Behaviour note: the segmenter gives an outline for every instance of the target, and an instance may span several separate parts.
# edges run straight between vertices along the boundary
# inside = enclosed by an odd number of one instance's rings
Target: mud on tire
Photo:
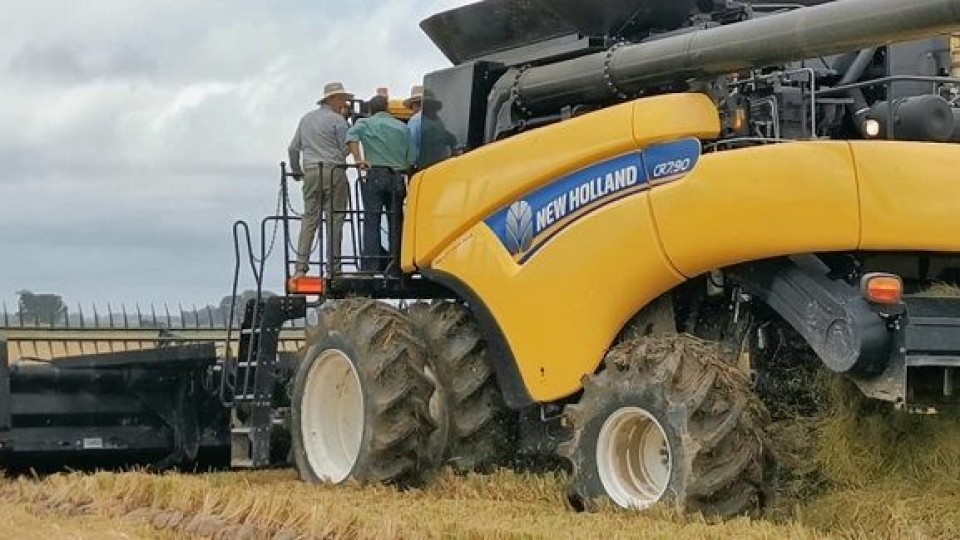
[[[639,338],[616,346],[606,355],[604,372],[585,378],[582,400],[565,408],[565,419],[573,437],[561,445],[560,454],[572,463],[573,473],[567,499],[575,509],[593,509],[602,501],[642,510],[658,502],[707,516],[724,518],[757,511],[769,493],[765,488],[765,466],[770,463],[761,429],[767,417],[762,405],[751,395],[747,377],[718,359],[716,345],[684,334]]]
[[[437,384],[437,392],[431,403],[431,412],[438,426],[430,441],[431,454],[438,465],[448,465],[458,472],[487,472],[496,466],[506,463],[512,456],[515,444],[516,416],[505,404],[487,356],[488,351],[479,329],[469,310],[460,303],[448,301],[436,301],[432,303],[416,303],[409,308],[409,315],[416,328],[427,344],[429,366]]]
[[[379,483],[410,487],[420,486],[428,473],[427,441],[436,427],[428,412],[428,401],[433,391],[432,383],[424,376],[425,348],[406,316],[387,304],[365,299],[352,299],[338,302],[324,312],[318,325],[308,331],[307,344],[293,384],[291,433],[294,462],[303,479],[313,483],[326,482],[339,483],[351,481],[363,484]]]

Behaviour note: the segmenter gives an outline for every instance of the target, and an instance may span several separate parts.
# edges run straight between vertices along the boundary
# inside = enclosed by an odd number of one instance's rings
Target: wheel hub
[[[342,350],[329,349],[322,352],[312,366],[308,375],[302,400],[301,432],[308,461],[316,476],[322,480],[337,483],[344,481],[351,473],[359,456],[363,434],[365,414],[362,389],[359,377],[353,364]]]
[[[664,430],[659,421],[644,409],[637,407],[622,407],[608,417],[601,428],[598,440],[596,457],[600,479],[606,492],[615,503],[622,507],[643,510],[658,502],[665,492],[672,472],[672,452]]]

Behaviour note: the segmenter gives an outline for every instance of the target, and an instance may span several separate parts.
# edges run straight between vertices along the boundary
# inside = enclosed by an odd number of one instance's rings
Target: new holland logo
[[[506,233],[506,247],[510,253],[516,255],[524,253],[530,249],[532,245],[534,235],[533,224],[533,210],[530,204],[523,200],[521,200],[512,204],[509,208],[505,217],[506,221],[505,225]]]
[[[663,183],[675,181],[687,175],[696,167],[702,149],[697,139],[684,139],[678,141],[649,147],[640,152],[632,152],[593,165],[552,181],[512,203],[486,219],[486,223],[518,263],[523,264],[551,239],[584,217],[605,206]]]

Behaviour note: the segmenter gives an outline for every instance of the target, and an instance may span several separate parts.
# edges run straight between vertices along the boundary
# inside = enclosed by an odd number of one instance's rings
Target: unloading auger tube
[[[606,51],[526,70],[512,69],[501,78],[491,97],[491,114],[487,119],[495,119],[512,94],[515,98],[513,105],[534,114],[553,113],[572,103],[598,103],[627,98],[653,85],[719,75],[739,70],[764,67],[906,41],[949,31],[960,25],[960,0],[840,0],[830,3],[684,34],[628,45],[616,46]]]

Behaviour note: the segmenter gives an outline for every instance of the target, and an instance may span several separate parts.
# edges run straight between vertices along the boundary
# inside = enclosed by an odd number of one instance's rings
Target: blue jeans
[[[384,272],[392,261],[398,261],[399,255],[401,236],[403,200],[405,196],[405,183],[402,175],[388,168],[374,166],[366,172],[365,180],[361,184],[361,191],[364,207],[364,217],[361,248],[362,254],[360,262],[361,270],[367,272]],[[387,214],[387,224],[389,247],[384,251],[381,241],[381,223],[383,214]]]

